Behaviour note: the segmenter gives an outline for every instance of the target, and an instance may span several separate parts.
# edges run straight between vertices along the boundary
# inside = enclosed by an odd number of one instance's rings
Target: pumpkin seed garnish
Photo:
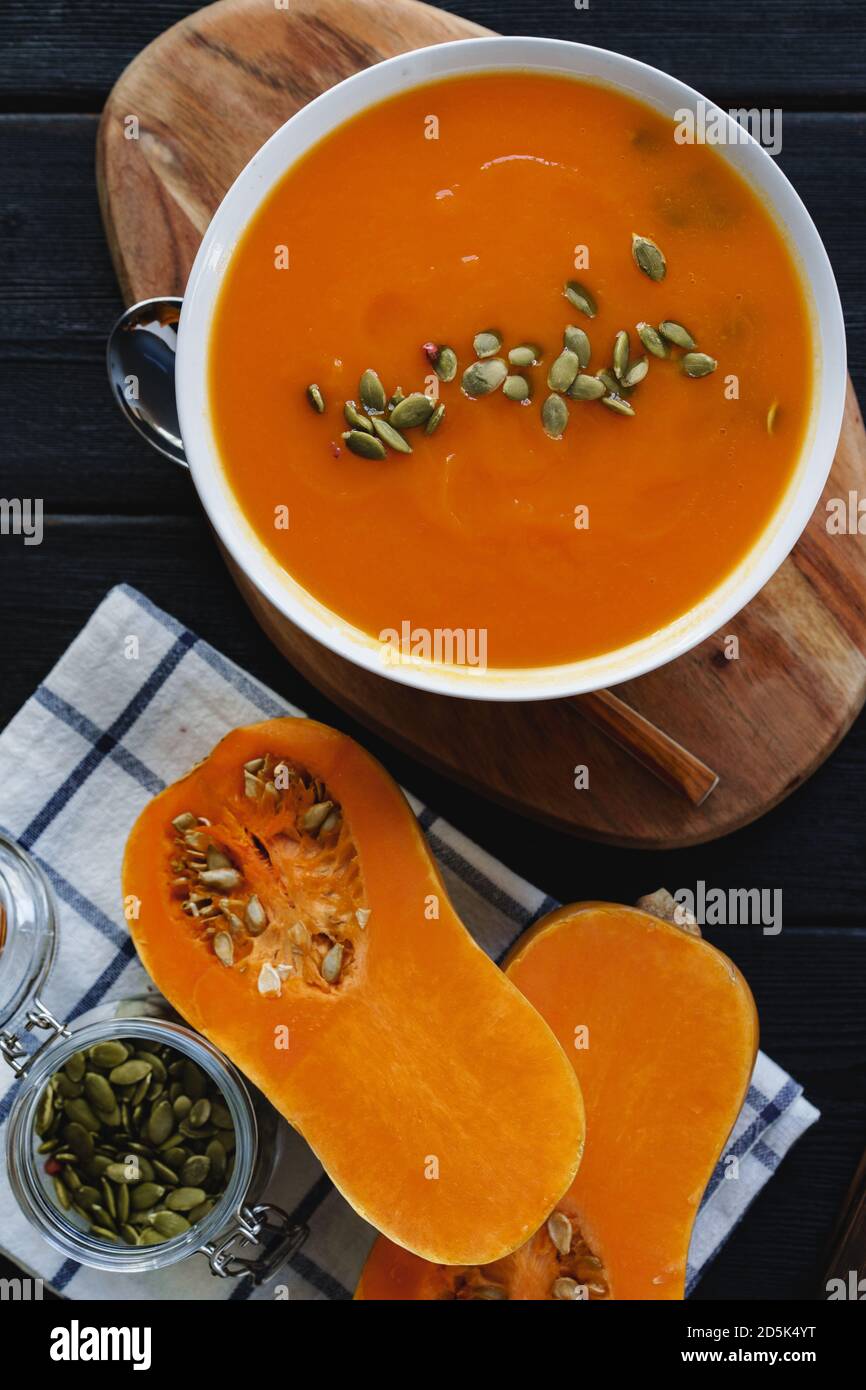
[[[567,300],[576,308],[590,318],[595,318],[597,311],[597,305],[591,293],[576,280],[568,280],[565,285],[563,293]]]
[[[387,399],[385,390],[377,373],[373,369],[369,368],[363,372],[359,382],[359,398],[362,405],[369,413],[380,413],[384,411]]]
[[[530,397],[530,385],[524,376],[517,374],[509,374],[506,378],[502,390],[507,399],[520,403],[528,401]]]
[[[440,401],[436,406],[430,416],[424,428],[425,435],[431,435],[437,429],[443,418],[446,411],[445,403]]]
[[[642,321],[636,325],[636,330],[641,342],[648,352],[659,358],[665,358],[669,357],[669,351],[660,333],[649,323]]]
[[[473,347],[478,359],[493,357],[500,352],[502,345],[502,337],[497,331],[491,329],[477,333],[473,340]]]
[[[597,377],[580,373],[575,379],[568,391],[569,398],[580,400],[597,400],[605,394],[606,388],[604,382]]]
[[[614,343],[612,358],[613,371],[618,380],[622,381],[628,369],[630,350],[629,334],[624,330],[619,330],[616,335]]]
[[[665,278],[666,270],[666,261],[664,255],[655,242],[650,239],[633,233],[632,238],[632,254],[635,262],[639,269],[653,281],[660,282]]]
[[[444,345],[439,347],[433,364],[436,374],[440,381],[447,383],[455,378],[458,367],[458,358],[454,350],[450,346]]]
[[[306,396],[312,408],[318,413],[324,413],[325,409],[325,402],[321,390],[317,384],[311,383],[306,389]]]
[[[361,413],[357,408],[354,401],[349,400],[344,403],[343,411],[346,422],[353,429],[358,429],[368,433],[373,433],[373,425],[369,417]]]
[[[482,397],[493,392],[502,386],[509,373],[504,359],[493,357],[480,361],[474,362],[464,371],[462,379],[462,388],[465,394],[473,399]]]
[[[375,432],[382,441],[397,452],[407,454],[412,453],[412,448],[403,436],[388,421],[375,416],[372,421]]]
[[[689,352],[681,359],[681,367],[684,374],[693,378],[705,377],[715,371],[718,364],[716,360],[707,354],[700,352]]]
[[[614,394],[610,394],[601,398],[601,403],[613,410],[617,413],[630,416],[634,416],[636,413],[633,407],[626,401],[619,396]]]
[[[645,356],[631,364],[622,379],[622,385],[627,389],[632,389],[637,385],[646,377],[649,367],[647,356]]]
[[[393,429],[401,430],[426,424],[434,410],[434,403],[426,394],[418,392],[412,392],[394,408],[388,420]]]
[[[577,353],[566,347],[551,364],[546,382],[551,390],[562,392],[567,391],[574,381],[580,369],[580,361]]]
[[[579,327],[572,325],[567,325],[564,331],[564,346],[569,349],[577,355],[581,370],[585,369],[589,363],[591,355],[591,344],[588,335]]]
[[[622,390],[621,384],[611,370],[607,368],[602,368],[596,374],[597,378],[610,393],[617,394]]]
[[[550,394],[543,404],[541,413],[543,427],[548,436],[554,439],[561,439],[568,424],[569,418],[568,407],[562,397],[555,394]]]
[[[359,456],[369,459],[380,460],[386,458],[386,449],[378,438],[359,429],[353,429],[342,434],[343,439],[350,451]]]
[[[696,348],[696,343],[689,331],[682,325],[674,321],[663,321],[657,326],[662,338],[685,350],[692,350]]]
[[[542,357],[542,350],[538,345],[527,343],[521,343],[508,351],[508,360],[511,365],[523,368],[534,366],[538,364]]]

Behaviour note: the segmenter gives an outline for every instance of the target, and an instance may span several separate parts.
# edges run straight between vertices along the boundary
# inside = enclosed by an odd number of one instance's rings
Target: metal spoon
[[[141,301],[127,308],[113,326],[107,344],[107,368],[113,395],[130,424],[158,451],[183,467],[188,467],[178,421],[175,385],[175,357],[177,345],[177,329],[183,300],[177,297],[162,297]]]

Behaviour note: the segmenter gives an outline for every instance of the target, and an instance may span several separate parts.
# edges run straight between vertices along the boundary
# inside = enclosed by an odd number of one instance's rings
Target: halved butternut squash
[[[581,1167],[569,1191],[527,1245],[504,1260],[455,1269],[424,1263],[380,1238],[369,1256],[355,1297],[362,1299],[682,1299],[689,1241],[701,1197],[743,1103],[758,1046],[757,1014],[749,988],[733,962],[697,935],[642,910],[602,903],[566,906],[545,918],[519,940],[506,963],[507,974],[549,1022],[569,1056],[581,1084],[587,1115],[587,1142]]]
[[[338,1188],[361,1215],[406,1249],[442,1263],[482,1263],[499,1258],[525,1241],[573,1179],[583,1148],[583,1106],[575,1074],[547,1023],[473,941],[450,904],[435,864],[402,793],[382,767],[351,739],[315,722],[292,718],[253,725],[230,733],[203,763],[148,804],[130,835],[124,864],[124,891],[131,931],[145,968],[174,1006],[233,1060],[310,1143]]]

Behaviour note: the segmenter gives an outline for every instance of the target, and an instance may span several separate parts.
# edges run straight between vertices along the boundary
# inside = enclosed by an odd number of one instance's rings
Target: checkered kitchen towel
[[[120,864],[127,832],[146,801],[204,756],[231,727],[264,718],[299,713],[130,587],[111,590],[62,659],[0,737],[0,825],[35,857],[52,882],[60,907],[59,952],[43,998],[55,1015],[71,1022],[106,998],[139,994],[148,987],[120,914]],[[690,1288],[796,1139],[819,1117],[799,1086],[762,1053],[728,1152],[739,1157],[739,1181],[724,1181],[721,1165],[712,1180],[696,1224],[690,1255]],[[276,1278],[296,1299],[350,1298],[374,1233],[333,1188],[303,1140],[292,1131],[288,1159],[266,1197],[308,1223],[311,1234],[301,1253]],[[249,1282],[214,1279],[200,1255],[162,1272],[118,1277],[87,1269],[57,1255],[29,1226],[11,1195],[4,1168],[0,1173],[0,1243],[8,1255],[69,1298],[141,1299],[273,1297],[273,1283],[254,1291]],[[491,956],[499,959],[519,933],[556,904],[410,797],[460,913]],[[16,1089],[0,1074],[0,1141]]]

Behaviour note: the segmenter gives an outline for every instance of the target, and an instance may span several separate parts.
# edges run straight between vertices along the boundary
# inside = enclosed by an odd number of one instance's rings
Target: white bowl
[[[183,305],[177,356],[177,389],[180,426],[194,483],[216,532],[241,570],[280,613],[327,647],[363,667],[428,691],[493,700],[527,700],[561,697],[609,686],[638,676],[683,654],[727,623],[761,589],[793,548],[817,504],[833,460],[842,420],[846,378],[845,338],[840,302],[831,267],[816,228],[794,189],[769,155],[725,114],[733,140],[718,150],[757,191],[781,228],[796,260],[809,303],[815,356],[812,410],[800,457],[788,488],[767,529],[735,571],[688,613],[639,641],[592,658],[548,667],[485,670],[416,660],[410,664],[385,665],[381,643],[325,607],[287,573],[262,544],[241,511],[223,471],[208,406],[208,341],[222,277],[236,244],[261,203],[294,162],[334,128],[380,100],[429,81],[467,73],[511,69],[537,71],[598,81],[625,91],[667,115],[706,99],[679,81],[631,58],[585,45],[538,38],[496,37],[453,42],[397,56],[347,79],[305,106],[271,137],[239,175],[216,212],[194,262]]]

